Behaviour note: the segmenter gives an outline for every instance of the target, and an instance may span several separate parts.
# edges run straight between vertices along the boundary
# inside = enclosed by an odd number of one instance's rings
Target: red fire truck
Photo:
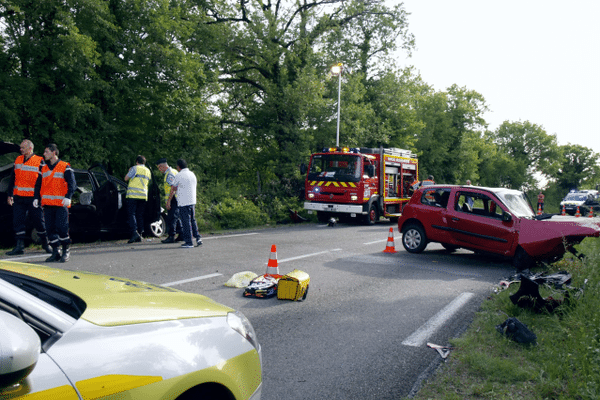
[[[316,211],[319,220],[324,222],[333,217],[343,217],[361,218],[366,224],[374,224],[382,216],[396,220],[400,216],[404,205],[410,198],[410,185],[418,179],[418,162],[416,154],[406,150],[395,148],[329,148],[312,155],[306,176],[304,208],[311,213]]]

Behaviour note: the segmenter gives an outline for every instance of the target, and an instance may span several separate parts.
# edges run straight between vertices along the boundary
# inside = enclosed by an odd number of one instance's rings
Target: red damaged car
[[[574,251],[573,246],[579,243],[586,237],[600,237],[600,222],[598,218],[579,218],[545,214],[537,217],[525,193],[518,190],[469,186],[434,185],[421,188],[414,193],[398,221],[398,228],[402,235],[402,244],[409,253],[421,253],[429,242],[438,242],[449,251],[464,248],[475,251],[492,253],[511,258],[516,269],[525,269],[541,261],[552,262],[561,258],[566,251]]]

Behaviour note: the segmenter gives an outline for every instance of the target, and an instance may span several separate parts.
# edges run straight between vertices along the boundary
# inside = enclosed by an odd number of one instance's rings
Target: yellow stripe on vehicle
[[[333,185],[337,187],[349,187],[356,188],[358,184],[351,182],[340,182],[326,181],[328,182],[322,181],[311,181],[308,183],[312,186],[328,186]]]
[[[93,400],[118,393],[124,392],[135,388],[162,381],[162,376],[146,376],[124,375],[105,375],[103,376],[97,377],[77,382],[76,386],[84,400]]]

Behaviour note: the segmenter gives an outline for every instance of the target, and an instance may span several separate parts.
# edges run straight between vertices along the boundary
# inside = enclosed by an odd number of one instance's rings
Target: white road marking
[[[323,251],[321,252],[308,254],[300,256],[294,257],[289,258],[281,260],[278,260],[278,263],[282,263],[284,262],[296,260],[314,256],[324,254],[331,252],[337,251],[341,251],[343,249],[333,249],[331,250]]]
[[[3,261],[15,261],[28,259],[41,258],[46,258],[50,256],[48,254],[44,254],[42,255],[33,255],[18,257],[12,257],[4,259]],[[71,252],[72,255],[75,252]]]
[[[214,236],[208,237],[202,236],[202,241],[207,240],[216,239],[234,237],[241,236],[256,235],[259,233],[246,233],[244,234],[234,234],[230,235]]]
[[[170,287],[200,280],[212,278],[213,277],[222,276],[222,274],[218,273],[212,273],[214,274],[210,274],[196,277],[178,281],[170,282],[162,284],[160,285],[163,286]]]
[[[428,338],[442,325],[449,319],[474,296],[474,293],[465,292],[461,294],[418,329],[402,342],[403,345],[418,347],[424,345]]]
[[[362,243],[365,245],[375,244],[378,243],[387,242],[387,239],[383,239],[385,240],[379,240],[370,242]]]

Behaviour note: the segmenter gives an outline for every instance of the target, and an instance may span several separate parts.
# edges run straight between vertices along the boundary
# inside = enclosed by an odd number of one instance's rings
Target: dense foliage
[[[419,155],[421,176],[433,174],[438,182],[461,183],[468,179],[483,185],[536,189],[540,180],[550,184],[548,202],[556,202],[570,187],[593,187],[599,183],[598,155],[580,145],[561,146],[538,123],[507,121],[492,133],[482,115],[488,109],[483,95],[471,89],[454,85],[442,91],[433,90],[412,68],[395,64],[392,53],[400,51],[410,54],[415,40],[408,30],[410,19],[401,4],[390,8],[380,0],[3,0],[0,6],[0,139],[10,142],[30,138],[38,148],[51,142],[57,143],[64,158],[79,168],[100,160],[112,173],[122,177],[138,153],[152,161],[166,156],[173,165],[178,158],[185,158],[199,177],[207,226],[218,216],[246,206],[239,199],[250,199],[263,215],[254,222],[280,217],[265,198],[284,204],[301,194],[301,179],[297,167],[315,150],[335,144],[338,88],[341,79],[340,145],[408,148]],[[342,78],[330,76],[330,65],[343,63]]]

